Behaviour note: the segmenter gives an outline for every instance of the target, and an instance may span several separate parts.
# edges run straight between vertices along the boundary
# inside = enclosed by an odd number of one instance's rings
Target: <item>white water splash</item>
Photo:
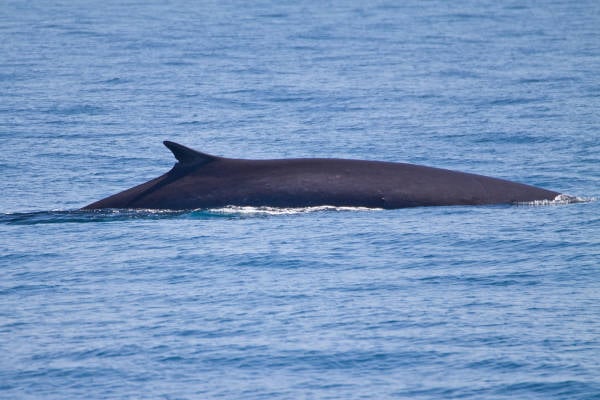
[[[248,206],[230,206],[207,210],[212,213],[230,215],[288,215],[308,213],[327,211],[373,211],[384,210],[379,208],[331,206],[324,206],[303,207],[295,208],[258,207]],[[198,211],[207,211],[205,210],[195,210]]]
[[[529,202],[521,202],[517,203],[518,205],[539,206],[543,206],[562,205],[578,203],[585,203],[597,200],[593,198],[585,198],[563,194],[558,194],[554,199],[550,200],[537,200]]]

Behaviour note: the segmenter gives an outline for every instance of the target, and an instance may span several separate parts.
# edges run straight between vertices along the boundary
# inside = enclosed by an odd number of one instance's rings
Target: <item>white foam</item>
[[[120,209],[118,208],[110,208],[108,209],[84,210],[84,212],[95,212],[104,214],[123,215],[131,215],[142,214],[140,215],[154,214],[158,215],[163,214],[180,214],[184,212],[180,210],[168,209],[149,209],[127,208]]]
[[[226,207],[207,210],[210,211],[208,212],[221,214],[244,215],[289,215],[317,212],[330,211],[371,211],[384,210],[378,208],[356,207],[321,206],[290,208],[263,207],[243,206],[228,206]],[[199,211],[207,211],[205,210],[196,210]]]
[[[520,205],[543,206],[561,205],[577,203],[583,203],[595,201],[595,198],[585,198],[563,194],[558,194],[554,199],[550,200],[537,200],[529,202],[520,202],[516,204]]]

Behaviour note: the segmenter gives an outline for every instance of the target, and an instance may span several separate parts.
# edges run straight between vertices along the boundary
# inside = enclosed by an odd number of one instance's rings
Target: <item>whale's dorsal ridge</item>
[[[170,141],[164,141],[163,143],[173,154],[180,164],[205,164],[212,161],[216,160],[218,157],[203,153],[192,149],[177,143]]]

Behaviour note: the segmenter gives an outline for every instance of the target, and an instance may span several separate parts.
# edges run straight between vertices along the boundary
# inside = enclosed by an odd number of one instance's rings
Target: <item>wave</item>
[[[29,212],[24,212],[0,214],[0,223],[11,225],[27,225],[44,224],[67,223],[106,222],[117,221],[121,221],[135,219],[148,219],[171,218],[184,214],[186,212],[170,210],[139,210],[117,209],[105,209],[103,210],[60,210]]]
[[[334,211],[338,212],[349,211],[381,211],[384,209],[378,208],[357,207],[339,206],[317,206],[293,208],[262,207],[244,206],[229,206],[221,208],[206,210],[196,210],[226,215],[254,215],[258,216],[263,215],[288,215],[309,213]]]
[[[592,202],[597,200],[594,198],[588,198],[568,195],[566,194],[558,194],[554,199],[550,200],[538,200],[526,202],[519,202],[515,204],[522,206],[545,206],[562,205],[580,203],[587,203]]]
[[[200,219],[223,218],[247,218],[314,213],[319,212],[354,212],[381,211],[385,209],[377,208],[338,206],[317,206],[293,208],[289,208],[242,206],[228,206],[220,208],[208,209],[184,210],[156,209],[112,209],[90,210],[61,210],[7,213],[0,214],[0,224],[13,225],[27,225],[65,223],[110,222],[143,219],[166,219],[175,218]],[[519,206],[550,206],[594,202],[596,198],[586,198],[561,194],[552,200],[544,200],[515,203]]]
[[[61,210],[8,213],[0,214],[0,223],[10,225],[25,225],[67,223],[110,222],[143,219],[159,219],[182,218],[202,219],[219,218],[241,218],[308,213],[315,212],[340,211],[371,211],[378,210],[361,207],[342,207],[326,206],[295,208],[249,207],[228,206],[223,208],[209,209],[185,210],[153,209],[113,209],[91,210]]]

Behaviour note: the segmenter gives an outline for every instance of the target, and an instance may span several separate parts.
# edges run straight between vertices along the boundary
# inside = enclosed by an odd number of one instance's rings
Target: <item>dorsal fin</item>
[[[216,160],[218,157],[203,153],[189,148],[177,143],[169,141],[164,141],[163,143],[173,154],[180,164],[204,164]]]

